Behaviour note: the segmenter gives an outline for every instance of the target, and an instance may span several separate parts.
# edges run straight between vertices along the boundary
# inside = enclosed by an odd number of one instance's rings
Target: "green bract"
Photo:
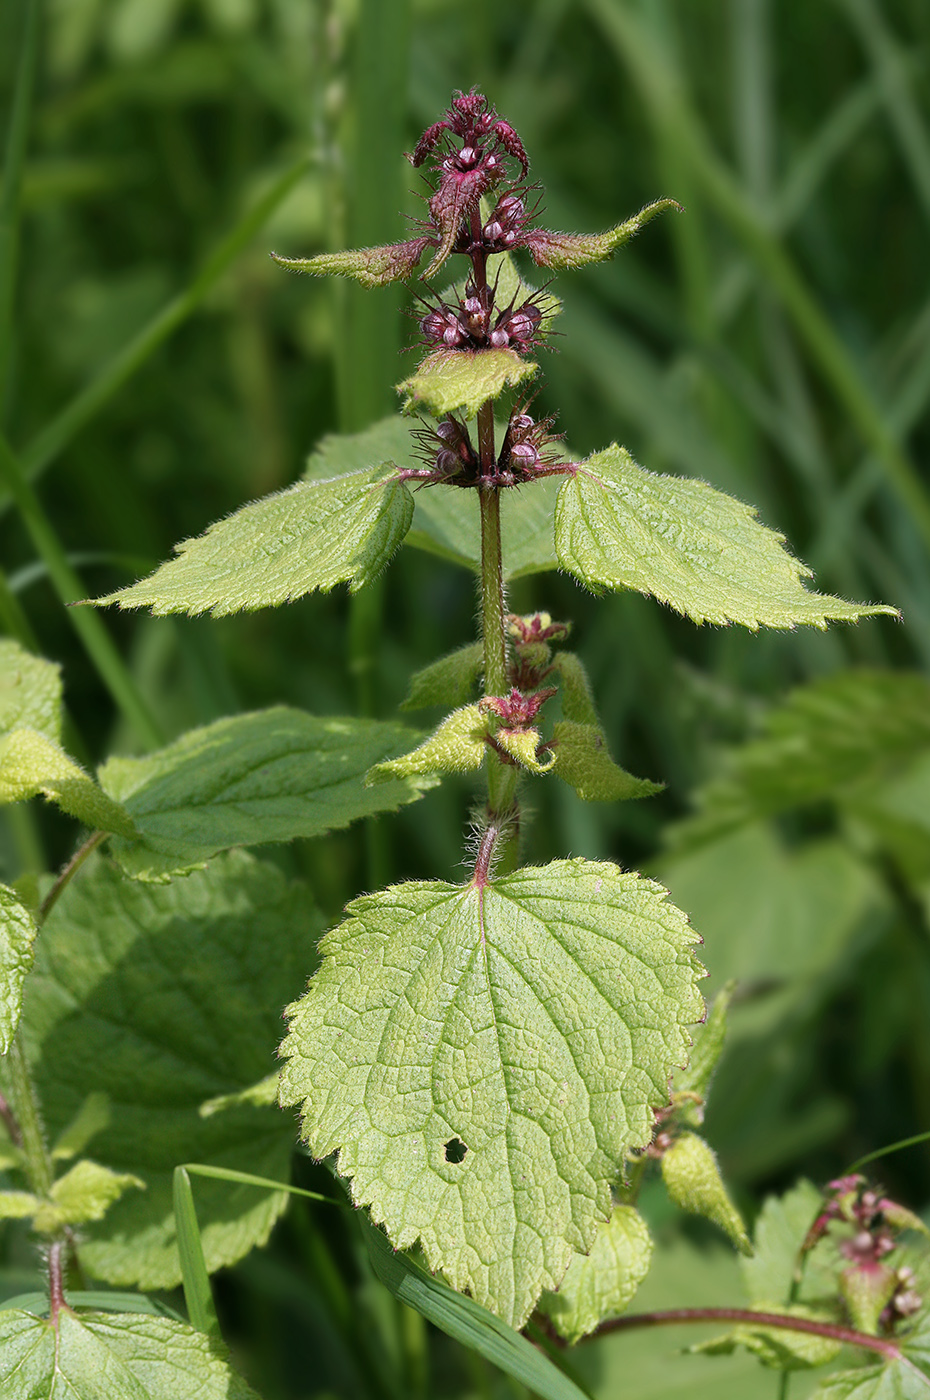
[[[500,396],[505,388],[515,386],[533,377],[539,368],[535,363],[525,361],[511,348],[458,352],[438,349],[424,361],[416,372],[398,385],[398,392],[405,394],[404,411],[408,413],[425,410],[436,417],[461,410],[467,418],[472,418],[485,403]]]
[[[354,593],[380,573],[407,533],[413,516],[413,499],[388,462],[372,469],[329,481],[299,482],[286,490],[253,503],[211,526],[204,535],[177,545],[177,558],[165,563],[150,577],[95,601],[100,604],[117,602],[123,607],[149,607],[156,615],[211,612],[215,617],[289,602],[315,590],[327,591],[345,581]]]
[[[586,1253],[610,1210],[610,1185],[628,1148],[645,1145],[652,1133],[652,1105],[666,1099],[668,1074],[688,1056],[686,1026],[701,1016],[700,969],[689,951],[696,937],[660,887],[606,863],[571,860],[508,874],[486,887],[411,882],[354,902],[349,920],[324,938],[324,963],[304,998],[291,1007],[280,1101],[301,1106],[305,1139],[317,1157],[338,1151],[340,1171],[353,1179],[353,1196],[385,1224],[397,1248],[420,1241],[430,1265],[515,1326],[523,1322],[543,1288],[557,1287],[574,1251]]]
[[[588,459],[562,487],[556,509],[556,547],[561,565],[592,590],[628,588],[652,595],[700,623],[739,623],[755,630],[761,625],[786,629],[803,623],[824,629],[828,620],[852,621],[877,613],[895,614],[896,610],[882,605],[858,605],[807,591],[801,581],[810,572],[786,552],[783,537],[757,523],[754,509],[699,481],[654,474],[639,467],[625,449],[614,445]]]

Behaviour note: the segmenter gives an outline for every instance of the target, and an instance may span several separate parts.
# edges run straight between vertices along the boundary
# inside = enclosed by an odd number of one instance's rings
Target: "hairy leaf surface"
[[[367,783],[377,785],[385,781],[452,772],[464,772],[478,769],[484,760],[487,750],[486,738],[489,732],[488,720],[477,703],[455,710],[443,720],[432,735],[414,750],[396,758],[376,765],[367,776]]]
[[[58,1314],[57,1323],[19,1309],[0,1310],[0,1400],[125,1400],[258,1400],[254,1392],[229,1366],[225,1347],[184,1323],[143,1313],[72,1312],[66,1308]]]
[[[59,665],[30,654],[14,640],[0,638],[0,735],[12,729],[23,726],[33,729],[55,743],[59,743],[61,736],[61,707],[62,685]]]
[[[37,930],[33,915],[11,888],[0,884],[0,1055],[8,1052],[19,1020],[25,979],[33,963],[34,950],[33,945]]]
[[[53,1233],[65,1225],[81,1225],[102,1219],[111,1205],[129,1189],[144,1189],[144,1182],[131,1173],[117,1173],[98,1163],[86,1159],[78,1162],[54,1182],[48,1202],[42,1202],[35,1216],[35,1228],[41,1232]]]
[[[740,623],[754,630],[761,625],[787,629],[802,623],[824,628],[829,620],[853,620],[876,613],[896,614],[894,608],[851,603],[807,591],[801,582],[810,572],[785,550],[783,537],[759,524],[752,508],[698,480],[654,474],[639,467],[626,450],[614,444],[581,464],[576,475],[563,484],[556,507],[555,538],[560,564],[593,591],[626,588],[650,594],[700,623]]]
[[[575,789],[582,799],[588,801],[611,801],[637,799],[655,794],[662,790],[662,785],[633,776],[615,764],[610,755],[603,732],[598,725],[580,724],[565,720],[555,724],[553,734],[555,759],[554,772]]]
[[[460,411],[468,418],[474,417],[485,402],[497,399],[505,388],[515,386],[534,376],[539,368],[534,362],[525,360],[512,348],[471,350],[438,349],[426,357],[415,372],[397,386],[398,392],[405,394],[404,412],[413,413],[424,410],[436,417]]]
[[[138,839],[113,841],[111,849],[129,874],[152,880],[196,866],[225,848],[316,836],[380,811],[391,811],[418,798],[430,779],[395,778],[372,790],[363,786],[364,775],[376,762],[406,747],[417,734],[403,725],[371,720],[319,717],[286,707],[226,718],[190,732],[164,749],[139,759],[112,758],[100,769],[100,782],[108,793],[121,799],[134,821]]]
[[[460,707],[472,698],[474,688],[483,668],[483,643],[479,641],[464,646],[432,663],[415,674],[411,679],[409,693],[400,707],[405,710],[415,710],[438,705]]]
[[[632,1206],[620,1204],[614,1207],[610,1220],[599,1228],[593,1247],[589,1255],[574,1255],[558,1292],[543,1295],[540,1306],[561,1336],[572,1344],[591,1332],[604,1320],[622,1314],[631,1302],[648,1271],[652,1253],[652,1240],[644,1220]]]
[[[242,1090],[274,1071],[281,1009],[299,990],[314,959],[320,921],[303,886],[289,884],[275,868],[238,851],[216,859],[207,870],[168,885],[151,886],[124,880],[106,862],[92,859],[51,911],[37,946],[37,965],[26,986],[24,1028],[50,1139],[70,1124],[90,1091],[107,1093],[113,1108],[110,1122],[93,1139],[93,1156],[104,1167],[141,1176],[147,1189],[123,1195],[100,1223],[84,1227],[81,1257],[91,1274],[115,1284],[167,1288],[180,1282],[172,1204],[172,1172],[176,1164],[193,1161],[236,1169],[277,1180],[287,1179],[294,1128],[276,1108],[244,1104],[203,1119],[198,1110],[205,1101]],[[213,1270],[234,1261],[266,1239],[287,1198],[228,1182],[205,1181],[197,1186],[197,1208],[208,1267]]]
[[[413,500],[388,461],[367,470],[327,481],[304,481],[248,505],[210,526],[204,534],[176,545],[176,558],[163,563],[150,577],[94,601],[99,604],[119,603],[123,608],[150,607],[155,616],[181,612],[219,616],[289,602],[315,590],[326,592],[345,581],[355,593],[381,573],[408,531],[413,515]]]
[[[119,833],[128,839],[135,835],[133,823],[125,808],[106,793],[54,742],[38,731],[23,727],[12,730],[0,740],[0,804],[24,801],[40,794],[57,804],[69,815],[93,829]]]
[[[339,1150],[339,1167],[399,1248],[421,1241],[430,1265],[507,1321],[520,1326],[543,1288],[557,1287],[574,1251],[586,1253],[610,1210],[610,1189],[625,1151],[650,1140],[654,1105],[666,1101],[669,1071],[686,1061],[689,1039],[686,1029],[704,1010],[696,983],[702,971],[690,952],[696,936],[659,886],[608,863],[569,860],[519,871],[484,888],[423,881],[400,885],[350,904],[349,919],[323,940],[324,962],[305,997],[290,1008],[291,1028],[283,1048],[282,1103],[302,1105],[304,1135],[315,1156]]]

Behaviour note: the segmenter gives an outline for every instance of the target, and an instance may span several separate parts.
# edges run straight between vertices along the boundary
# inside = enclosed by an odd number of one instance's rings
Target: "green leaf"
[[[483,646],[480,641],[462,647],[438,660],[415,674],[411,679],[409,694],[400,707],[404,710],[416,710],[438,705],[460,707],[472,697],[475,684],[483,669]]]
[[[27,1311],[9,1310],[0,1311],[0,1395],[5,1400],[65,1400],[190,1400],[258,1400],[253,1391],[230,1368],[224,1346],[180,1322],[143,1313],[74,1313],[66,1308],[59,1312],[56,1325]]]
[[[110,1124],[112,1115],[109,1097],[105,1094],[98,1092],[88,1095],[72,1121],[60,1136],[51,1154],[53,1160],[68,1160],[79,1154],[92,1139]]]
[[[33,915],[9,887],[0,884],[0,1054],[6,1054],[9,1050],[19,1021],[25,980],[32,966],[37,928]]]
[[[708,1355],[731,1355],[740,1345],[757,1357],[766,1367],[786,1371],[808,1369],[826,1364],[835,1359],[841,1349],[841,1343],[829,1338],[805,1332],[795,1332],[780,1328],[753,1326],[744,1323],[735,1327],[728,1333],[693,1346],[689,1349],[695,1353]],[[759,1310],[776,1312],[810,1320],[835,1323],[836,1319],[800,1305],[784,1305],[776,1307],[770,1304]]]
[[[741,1254],[752,1255],[752,1247],[740,1214],[730,1199],[721,1177],[715,1154],[707,1143],[695,1133],[685,1132],[664,1153],[661,1160],[662,1176],[670,1196],[682,1209],[710,1220],[725,1232]]]
[[[636,799],[652,795],[662,790],[663,785],[635,777],[616,765],[610,756],[604,734],[600,726],[566,721],[556,722],[553,731],[553,739],[555,760],[554,769],[556,774],[574,788],[582,799],[588,801],[612,801]]]
[[[0,740],[0,804],[24,801],[40,794],[61,807],[66,813],[92,829],[117,833],[128,838],[134,836],[135,828],[124,807],[105,793],[58,745],[39,732],[28,728],[17,728]]]
[[[540,750],[541,734],[534,728],[511,730],[503,726],[495,734],[495,744],[519,766],[536,775],[542,775],[552,770],[555,765],[555,756],[547,750]]]
[[[542,1289],[558,1286],[573,1252],[587,1252],[611,1208],[610,1187],[625,1152],[651,1140],[654,1105],[667,1099],[669,1071],[685,1062],[689,1041],[684,1028],[703,1014],[696,983],[702,971],[689,950],[696,937],[660,886],[606,863],[571,860],[516,872],[485,887],[414,881],[353,902],[348,919],[320,944],[325,960],[304,998],[290,1007],[291,1031],[284,1043],[281,1102],[302,1105],[304,1136],[316,1157],[339,1150],[339,1170],[353,1179],[354,1200],[369,1205],[399,1249],[420,1239],[430,1266],[514,1326],[524,1321]]]
[[[375,763],[408,744],[415,733],[403,725],[372,720],[319,717],[283,706],[216,721],[205,728],[192,730],[166,748],[141,758],[111,758],[98,772],[103,789],[124,803],[135,824],[136,840],[114,840],[110,849],[127,872],[139,878],[156,879],[195,867],[225,848],[317,836],[378,812],[393,810],[418,798],[429,780],[398,779],[372,790],[364,787],[363,776]]]
[[[175,546],[177,557],[161,565],[150,577],[94,601],[98,604],[118,603],[125,608],[149,606],[156,616],[179,612],[219,616],[289,602],[317,589],[326,592],[345,581],[355,593],[381,573],[408,531],[413,515],[413,500],[391,464],[385,461],[375,468],[328,481],[303,481],[249,505],[210,526],[204,534]]]
[[[928,1400],[930,1396],[930,1370],[925,1359],[908,1355],[905,1347],[905,1354],[901,1359],[880,1365],[864,1366],[853,1370],[836,1373],[828,1377],[812,1396],[810,1400]]]
[[[631,1205],[616,1205],[608,1222],[599,1228],[592,1250],[588,1255],[574,1255],[558,1291],[544,1294],[539,1307],[552,1322],[559,1334],[573,1344],[592,1331],[604,1320],[622,1314],[630,1304],[648,1270],[652,1254],[652,1240],[644,1220]]]
[[[144,1189],[145,1183],[131,1173],[117,1173],[93,1161],[82,1159],[52,1185],[49,1202],[43,1202],[36,1213],[34,1224],[35,1229],[43,1233],[54,1233],[66,1225],[79,1225],[102,1220],[111,1206],[129,1189]]]
[[[433,734],[414,750],[394,759],[375,765],[366,776],[367,785],[379,785],[384,782],[446,773],[471,771],[480,767],[487,751],[486,738],[489,732],[488,723],[478,704],[471,704],[455,711],[442,721]]]
[[[414,374],[397,385],[398,392],[406,395],[403,410],[406,414],[425,410],[435,417],[460,411],[468,418],[474,417],[485,402],[497,399],[505,389],[522,383],[536,374],[539,365],[523,359],[514,349],[459,350],[438,349],[424,359]]]
[[[30,1219],[42,1205],[41,1198],[29,1192],[16,1190],[0,1191],[0,1219]]]
[[[215,1096],[200,1105],[199,1112],[201,1117],[209,1117],[218,1112],[243,1105],[271,1105],[276,1103],[278,1097],[279,1075],[277,1070],[256,1083],[234,1093]]]
[[[381,1232],[361,1218],[372,1265],[378,1278],[394,1296],[429,1320],[434,1325],[514,1378],[544,1400],[586,1400],[585,1394],[522,1336],[471,1299],[455,1292],[437,1278],[429,1275],[403,1254],[395,1251]]]
[[[647,223],[658,214],[672,208],[683,213],[682,207],[675,199],[659,199],[641,210],[636,215],[602,234],[570,234],[541,229],[532,230],[527,245],[536,264],[557,270],[576,269],[607,258],[624,245]]]
[[[560,564],[594,592],[627,587],[654,596],[699,623],[740,623],[754,630],[763,625],[784,629],[803,624],[824,628],[829,620],[853,620],[877,613],[897,614],[894,608],[850,603],[807,591],[800,580],[810,573],[785,550],[783,537],[757,523],[753,509],[697,480],[653,474],[639,467],[626,450],[615,444],[588,459],[562,486],[556,507],[555,540]]]
[[[501,492],[501,511],[504,577],[509,580],[555,569],[558,565],[553,540],[552,519],[560,481],[558,477],[550,477]],[[449,486],[438,485],[418,492],[415,519],[407,542],[477,572],[480,568],[480,529],[479,506],[476,492]]]
[[[480,524],[476,492],[440,485],[416,491],[413,523],[404,542],[476,571],[480,568]],[[553,477],[541,479],[524,488],[503,491],[501,504],[505,578],[509,579],[557,568],[552,532],[552,518],[560,481]],[[390,460],[403,470],[423,465],[415,456],[410,419],[397,413],[356,434],[325,436],[307,462],[305,480],[317,481],[348,472],[368,470],[373,462]],[[497,425],[498,438],[505,429]]]
[[[379,287],[411,277],[430,240],[428,236],[392,244],[345,251],[322,253],[308,259],[287,258],[272,252],[271,257],[282,267],[293,271],[318,275],[344,275],[355,279],[367,288]]]
[[[114,1171],[136,1173],[148,1187],[120,1198],[103,1221],[82,1230],[81,1258],[90,1274],[120,1286],[174,1288],[180,1279],[172,1201],[173,1167],[192,1161],[254,1173],[278,1181],[288,1179],[294,1127],[276,1108],[243,1104],[204,1120],[198,1111],[205,1100],[247,1088],[274,1070],[281,1007],[298,993],[313,962],[321,924],[305,889],[242,851],[218,857],[207,870],[171,884],[152,886],[124,880],[108,863],[92,857],[52,909],[37,945],[37,962],[26,988],[24,1032],[47,1128],[52,1141],[71,1122],[89,1092],[107,1093],[114,1107],[111,1123],[94,1138],[94,1159]],[[198,1211],[209,1270],[233,1263],[266,1238],[285,1205],[285,1195],[211,1181],[198,1190]]]
[[[900,672],[850,671],[819,679],[793,691],[783,703],[766,714],[762,737],[727,753],[722,772],[697,793],[697,815],[672,829],[671,840],[675,847],[691,847],[717,837],[747,822],[814,802],[851,796],[894,777],[930,748],[930,683],[925,677]]]
[[[59,666],[29,653],[15,641],[0,637],[0,735],[19,726],[35,730],[54,743],[59,743],[61,736],[61,707],[62,685]]]
[[[582,725],[599,726],[599,720],[586,670],[579,657],[574,653],[561,651],[553,658],[553,666],[560,678],[560,696],[563,715],[566,720]]]
[[[780,1308],[790,1300],[801,1247],[808,1232],[823,1207],[822,1193],[809,1181],[801,1180],[789,1191],[780,1197],[771,1196],[766,1199],[755,1224],[753,1257],[741,1260],[741,1270],[748,1295],[754,1305],[776,1302]],[[803,1276],[803,1296],[811,1296],[810,1290],[835,1293],[836,1278],[819,1278],[813,1266],[816,1257],[809,1254]]]
[[[713,1075],[722,1053],[726,1038],[728,1009],[737,985],[736,979],[731,979],[716,995],[705,1022],[696,1032],[688,1066],[674,1077],[674,1089],[679,1093],[696,1093],[706,1100]]]

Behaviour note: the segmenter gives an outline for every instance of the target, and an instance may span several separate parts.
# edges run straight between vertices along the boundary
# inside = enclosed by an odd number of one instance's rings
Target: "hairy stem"
[[[31,1189],[36,1195],[45,1196],[49,1193],[53,1179],[52,1165],[43,1130],[35,1088],[24,1050],[20,1031],[18,1031],[3,1062],[9,1104],[24,1156],[24,1169]]]
[[[64,1294],[64,1279],[63,1258],[64,1244],[60,1241],[54,1241],[50,1246],[48,1256],[49,1293],[50,1307],[50,1320],[55,1326],[60,1310],[67,1305]]]
[[[39,911],[39,924],[43,923],[52,909],[66,886],[89,856],[107,838],[107,832],[96,831],[81,845],[65,866],[61,870],[41,905]]]
[[[840,1325],[787,1315],[742,1308],[707,1307],[674,1309],[631,1315],[610,1320],[601,1324],[586,1340],[613,1332],[668,1325],[729,1321],[755,1327],[767,1327],[810,1334],[874,1352],[890,1361],[901,1359],[903,1354],[898,1343],[890,1339],[870,1335]]]

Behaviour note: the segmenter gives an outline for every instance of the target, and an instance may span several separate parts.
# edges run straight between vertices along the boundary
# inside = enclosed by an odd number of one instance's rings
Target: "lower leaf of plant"
[[[654,1106],[667,1101],[669,1072],[688,1057],[687,1027],[704,1013],[696,983],[703,971],[690,952],[696,936],[660,886],[614,866],[577,859],[519,871],[489,885],[411,882],[353,902],[348,920],[323,939],[324,962],[305,996],[290,1008],[291,1031],[283,1046],[281,1103],[301,1105],[305,1140],[319,1158],[338,1150],[340,1171],[353,1179],[354,1200],[369,1206],[400,1249],[420,1240],[431,1267],[513,1325],[521,1325],[543,1289],[557,1287],[574,1251],[586,1254],[610,1208],[610,1187],[626,1150],[649,1142]]]

